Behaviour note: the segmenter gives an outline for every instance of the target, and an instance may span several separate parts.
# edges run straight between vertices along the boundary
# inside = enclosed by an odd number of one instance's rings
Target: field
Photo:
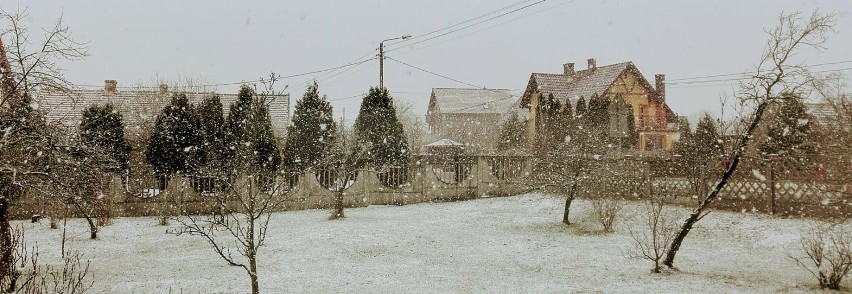
[[[376,206],[348,209],[345,220],[327,220],[330,211],[317,210],[284,212],[273,215],[267,246],[260,249],[260,283],[266,293],[309,293],[332,292],[381,293],[417,292],[444,293],[498,292],[502,293],[629,292],[685,293],[696,292],[738,293],[773,292],[803,293],[818,290],[815,279],[787,256],[799,253],[799,235],[817,225],[818,221],[780,218],[759,214],[714,211],[699,223],[685,242],[676,262],[680,271],[651,275],[649,261],[626,258],[625,253],[634,246],[628,230],[639,227],[641,202],[627,202],[615,233],[605,234],[591,217],[591,202],[576,200],[572,214],[575,224],[567,226],[560,223],[563,199],[536,194],[517,196],[448,203],[430,203],[402,206]],[[119,218],[102,230],[98,240],[90,240],[83,219],[69,220],[69,247],[82,251],[91,262],[95,293],[247,293],[249,285],[245,272],[222,261],[204,240],[196,236],[165,234],[170,227],[157,226],[155,218]],[[43,219],[41,223],[13,222],[25,227],[29,246],[38,245],[41,263],[58,264],[61,230],[50,230]],[[689,210],[671,206],[678,217],[685,217]]]

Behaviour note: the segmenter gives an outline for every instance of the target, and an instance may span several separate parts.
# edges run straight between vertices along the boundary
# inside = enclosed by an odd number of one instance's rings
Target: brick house
[[[554,74],[548,73],[532,73],[524,93],[520,101],[520,107],[530,110],[527,122],[527,137],[531,145],[536,132],[535,120],[540,98],[552,95],[565,106],[567,100],[574,108],[579,97],[584,97],[588,101],[594,94],[615,100],[617,96],[621,96],[624,102],[632,105],[634,124],[639,134],[638,150],[670,150],[677,138],[678,126],[678,117],[665,102],[665,77],[662,73],[655,76],[655,86],[651,85],[631,61],[598,67],[594,58],[590,58],[587,69],[575,71],[574,63],[563,64],[563,73]],[[613,111],[611,115],[611,130],[623,128],[629,116]]]

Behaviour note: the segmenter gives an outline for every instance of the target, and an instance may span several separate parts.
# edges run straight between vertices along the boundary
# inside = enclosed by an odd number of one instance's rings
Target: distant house
[[[432,88],[426,119],[431,136],[436,139],[448,139],[465,145],[465,150],[472,152],[487,152],[493,150],[500,132],[500,123],[502,118],[507,112],[515,101],[508,89],[482,89],[460,88]]]
[[[141,88],[125,88],[119,89],[115,80],[106,80],[103,89],[85,90],[77,90],[70,93],[45,91],[40,92],[36,99],[41,110],[46,113],[46,117],[49,122],[58,122],[70,128],[75,128],[79,125],[83,110],[91,105],[111,102],[116,110],[122,114],[128,139],[132,140],[135,136],[144,135],[143,129],[152,127],[156,117],[163,108],[170,103],[174,91],[170,91],[166,85],[161,85],[159,89]],[[283,138],[286,134],[286,129],[289,123],[289,94],[271,96],[269,108],[274,133],[276,137]],[[237,93],[219,94],[223,108],[223,112],[227,117],[232,103],[237,100]],[[186,94],[191,104],[199,105],[204,98],[215,94],[211,92],[180,92]]]
[[[629,103],[633,109],[634,124],[639,134],[639,141],[637,145],[639,150],[670,150],[677,137],[678,127],[678,117],[667,105],[665,99],[665,77],[662,73],[655,76],[656,87],[651,85],[631,61],[597,67],[595,59],[591,57],[588,61],[588,69],[575,71],[573,63],[563,64],[564,72],[559,74],[541,73],[532,73],[524,93],[520,101],[520,107],[529,109],[527,124],[527,138],[531,145],[537,131],[535,121],[540,98],[552,95],[564,105],[570,104],[574,108],[577,100],[583,96],[587,102],[594,95],[606,97],[614,100],[619,94],[625,103]],[[629,116],[614,111],[611,115],[611,131],[623,128]]]

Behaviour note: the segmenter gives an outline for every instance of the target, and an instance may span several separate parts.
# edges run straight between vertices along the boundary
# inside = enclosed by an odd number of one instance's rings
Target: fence
[[[531,158],[524,156],[424,156],[414,157],[412,165],[378,170],[359,170],[355,179],[344,192],[344,204],[349,207],[373,205],[396,205],[434,201],[453,201],[489,196],[502,196],[519,194],[529,189],[527,177],[531,174]],[[837,216],[852,214],[852,186],[849,179],[849,161],[818,158],[801,161],[814,164],[792,168],[777,161],[751,158],[745,160],[726,187],[721,191],[720,198],[714,205],[719,208],[741,211],[753,211],[805,216]],[[603,197],[642,198],[654,195],[664,197],[670,202],[692,205],[708,191],[718,178],[723,163],[709,166],[703,178],[690,174],[676,158],[655,157],[651,158],[610,157],[596,160],[587,167],[588,171],[581,180],[579,196],[588,198]],[[166,208],[161,201],[163,195],[178,194],[198,213],[212,212],[211,198],[204,194],[215,193],[222,186],[214,178],[156,177],[150,176],[143,179],[131,179],[129,185],[124,185],[119,177],[114,180],[107,194],[112,216],[138,216],[163,214]],[[264,182],[280,187],[281,196],[286,198],[284,210],[331,208],[334,193],[329,190],[335,177],[332,170],[320,168],[306,173],[282,172]],[[12,213],[16,217],[25,217],[48,210],[45,203],[36,199],[17,202]]]

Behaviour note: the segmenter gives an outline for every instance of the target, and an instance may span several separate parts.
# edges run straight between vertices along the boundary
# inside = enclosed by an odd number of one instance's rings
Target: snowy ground
[[[687,239],[676,263],[682,271],[668,274],[649,274],[649,262],[626,258],[623,253],[633,246],[627,230],[639,222],[640,202],[629,202],[614,234],[603,234],[591,218],[590,203],[583,200],[575,201],[573,218],[577,223],[568,228],[560,223],[563,199],[537,194],[450,203],[431,203],[402,206],[377,206],[349,209],[345,220],[328,221],[329,210],[282,212],[273,217],[268,246],[261,248],[260,277],[261,288],[268,293],[357,292],[362,293],[435,292],[443,293],[498,292],[504,293],[593,292],[735,293],[740,292],[810,292],[816,289],[815,280],[788,257],[788,252],[798,250],[798,234],[815,225],[815,221],[776,218],[764,215],[714,212],[700,222]],[[227,266],[201,237],[165,235],[167,227],[157,226],[155,218],[121,218],[102,230],[99,240],[88,240],[85,223],[80,219],[69,221],[70,246],[85,252],[85,258],[91,260],[95,279],[95,293],[162,293],[171,291],[189,293],[248,293],[249,285],[243,269]],[[29,245],[37,244],[41,252],[40,263],[58,261],[61,230],[51,230],[43,223],[15,222],[25,226]],[[673,208],[681,218],[688,213],[684,208]]]

